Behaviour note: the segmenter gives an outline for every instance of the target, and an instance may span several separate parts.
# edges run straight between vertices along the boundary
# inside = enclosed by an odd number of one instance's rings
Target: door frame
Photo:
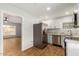
[[[5,13],[13,16],[17,16],[21,17],[21,22],[22,20],[21,25],[21,51],[22,49],[22,44],[23,34],[22,36],[23,32],[23,21],[24,17],[23,16],[13,12],[7,11],[2,10],[1,12],[1,16],[2,26],[1,24],[2,32],[1,30],[2,34],[2,39],[3,37],[3,18],[4,20],[3,16],[5,16],[3,14]],[[3,39],[2,40],[3,42]],[[2,46],[3,46],[3,45],[2,44]]]

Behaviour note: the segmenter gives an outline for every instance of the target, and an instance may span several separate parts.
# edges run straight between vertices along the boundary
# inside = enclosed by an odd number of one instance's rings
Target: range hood
[[[74,28],[79,28],[79,24],[77,23],[79,23],[78,18],[78,14],[76,13],[74,13]]]

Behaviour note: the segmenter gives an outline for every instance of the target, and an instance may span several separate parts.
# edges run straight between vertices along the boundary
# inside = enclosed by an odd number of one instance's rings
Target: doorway
[[[21,47],[22,33],[22,18],[21,17],[8,14],[4,13],[3,16],[4,20],[3,18],[3,44],[4,42],[3,48],[3,52],[4,50],[3,55],[7,56],[6,55],[12,56],[19,55],[20,55],[21,51]]]

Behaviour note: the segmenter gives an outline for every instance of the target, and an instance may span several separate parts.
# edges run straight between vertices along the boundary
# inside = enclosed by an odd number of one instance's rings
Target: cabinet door
[[[56,35],[54,35],[53,38],[53,44],[60,45],[61,45],[61,40],[60,36]]]
[[[61,44],[64,49],[64,44],[65,36],[61,36]]]
[[[48,43],[51,44],[52,44],[53,40],[52,42],[53,39],[53,36],[52,35],[48,35]]]

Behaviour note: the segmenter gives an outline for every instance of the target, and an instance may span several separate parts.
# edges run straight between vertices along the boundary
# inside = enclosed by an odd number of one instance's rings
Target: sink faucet
[[[70,33],[70,36],[72,36],[72,32],[71,28],[68,32]]]

